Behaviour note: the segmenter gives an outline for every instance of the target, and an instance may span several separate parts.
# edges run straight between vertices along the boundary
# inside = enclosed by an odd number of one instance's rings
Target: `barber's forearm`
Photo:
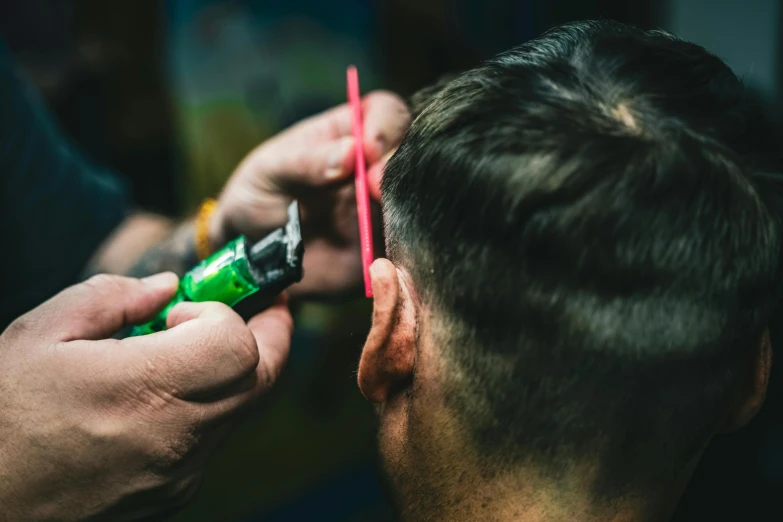
[[[194,227],[192,219],[177,224],[162,216],[151,214],[137,214],[128,218],[105,242],[96,254],[86,270],[86,275],[102,272],[141,277],[169,270],[181,276],[198,261],[195,250]]]

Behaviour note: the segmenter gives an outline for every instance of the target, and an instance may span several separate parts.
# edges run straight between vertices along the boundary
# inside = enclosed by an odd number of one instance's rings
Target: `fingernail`
[[[330,168],[325,171],[324,176],[327,180],[330,180],[338,178],[342,175],[343,171],[343,169],[339,168]]]
[[[164,272],[140,279],[146,286],[154,288],[170,288],[175,287],[178,283],[178,276],[172,272]]]
[[[392,156],[396,151],[396,148],[389,151],[381,158],[380,163],[384,164],[387,163]]]

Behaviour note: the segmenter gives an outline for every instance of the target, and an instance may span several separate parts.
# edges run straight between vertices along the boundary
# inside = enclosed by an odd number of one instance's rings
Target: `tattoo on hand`
[[[165,239],[144,253],[126,275],[133,277],[144,277],[149,275],[166,271],[171,271],[181,276],[199,262],[196,252],[194,231],[196,225],[191,221],[187,221],[179,226]]]

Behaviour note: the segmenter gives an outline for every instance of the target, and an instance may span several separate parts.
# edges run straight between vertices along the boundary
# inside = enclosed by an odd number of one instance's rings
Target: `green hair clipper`
[[[286,225],[274,231],[253,245],[243,235],[235,239],[197,265],[182,277],[175,298],[149,322],[133,328],[130,335],[135,336],[165,330],[168,313],[177,304],[184,301],[202,302],[219,301],[232,307],[250,295],[260,294],[270,302],[291,284],[301,281],[303,274],[302,262],[304,251],[301,235],[298,203],[294,200],[288,208],[288,220]]]

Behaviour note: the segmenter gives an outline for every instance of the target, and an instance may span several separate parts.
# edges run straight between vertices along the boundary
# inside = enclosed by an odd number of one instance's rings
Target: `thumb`
[[[36,318],[56,340],[61,341],[104,339],[111,336],[124,326],[141,323],[151,318],[173,297],[179,280],[175,274],[168,272],[141,279],[103,274],[95,276],[80,284],[68,288],[45,303],[34,311]]]

